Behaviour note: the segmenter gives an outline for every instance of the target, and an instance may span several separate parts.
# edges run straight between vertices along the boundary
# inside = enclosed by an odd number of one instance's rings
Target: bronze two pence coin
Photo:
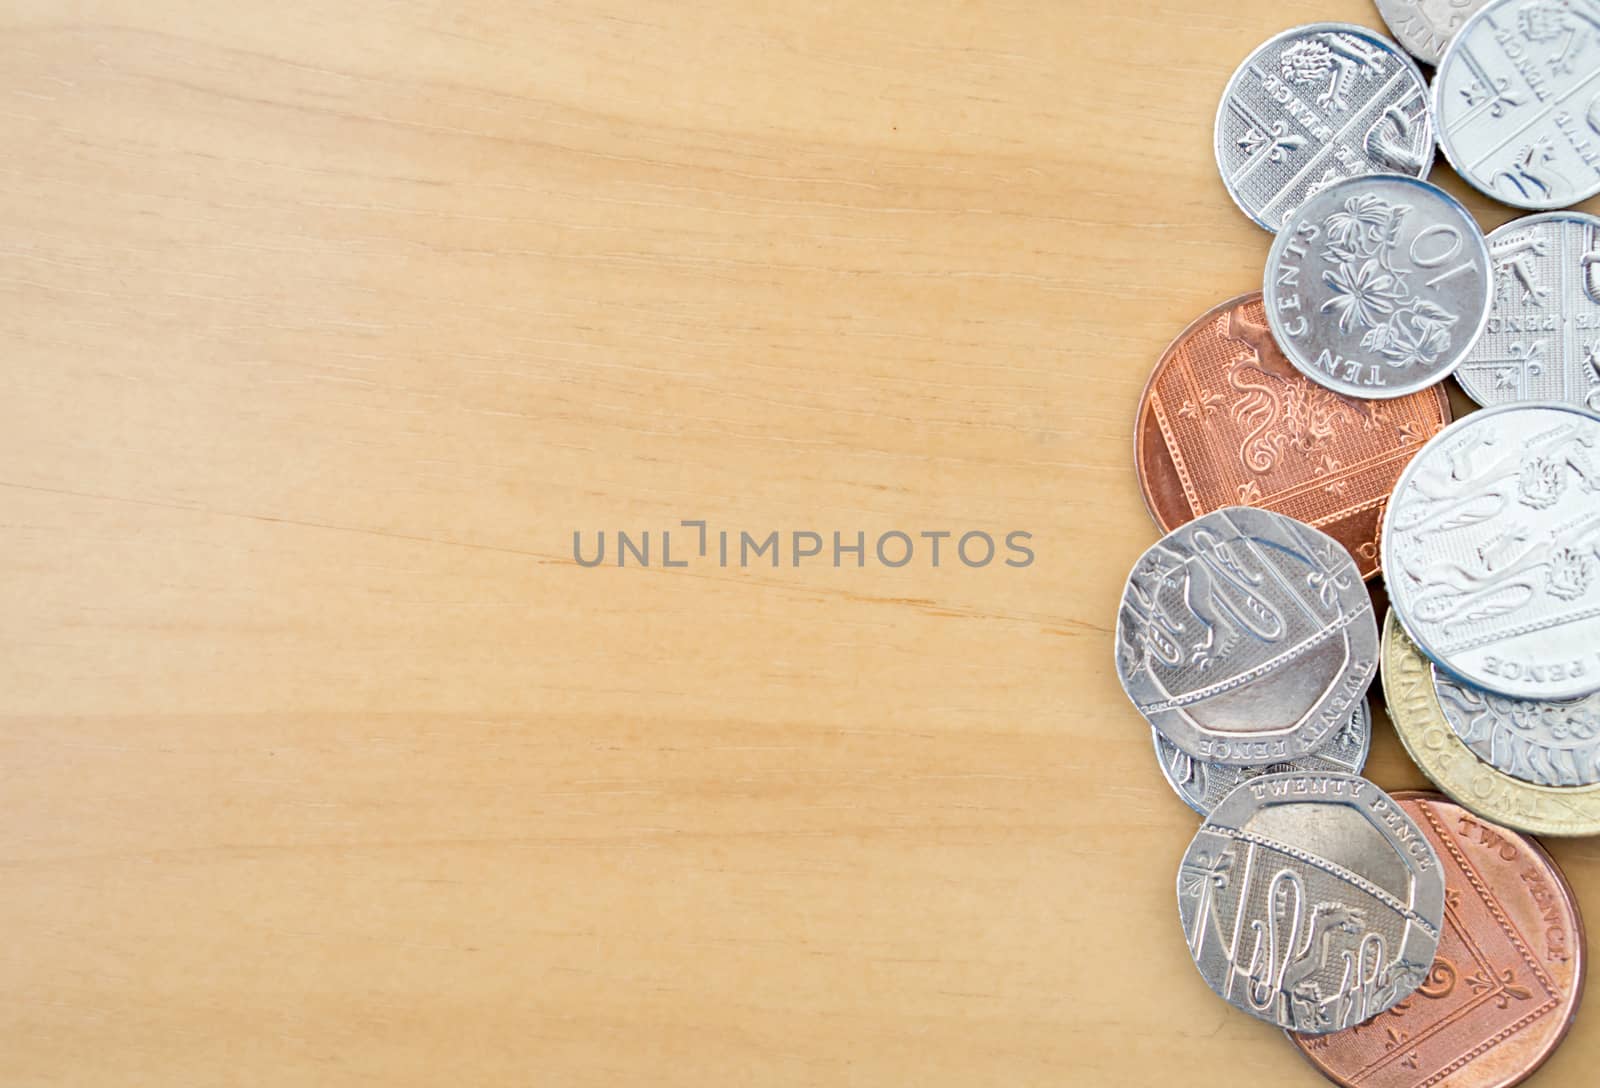
[[[1450,421],[1447,397],[1440,386],[1386,401],[1356,399],[1331,392],[1306,378],[1286,360],[1268,329],[1261,292],[1223,302],[1189,326],[1165,351],[1143,391],[1136,424],[1135,462],[1147,507],[1165,533],[1202,515],[1227,506],[1255,506],[1287,515],[1332,535],[1351,552],[1364,579],[1379,572],[1378,536],[1385,504],[1401,472],[1420,447]]]
[[[1338,1084],[1363,1088],[1421,1088],[1440,1084],[1458,1088],[1503,1088],[1521,1082],[1542,1064],[1564,1037],[1576,1013],[1583,989],[1586,953],[1582,921],[1572,893],[1556,864],[1533,839],[1489,822],[1432,792],[1406,792],[1393,795],[1434,847],[1442,863],[1445,880],[1445,917],[1437,954],[1427,978],[1413,995],[1363,1025],[1321,1036],[1289,1034],[1289,1038],[1322,1073]],[[1319,954],[1341,957],[1337,934]]]

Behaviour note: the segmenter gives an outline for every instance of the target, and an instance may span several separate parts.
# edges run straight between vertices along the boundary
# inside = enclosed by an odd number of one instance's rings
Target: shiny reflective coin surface
[[[1212,990],[1240,1009],[1278,1026],[1316,1035],[1342,1030],[1367,1020],[1408,997],[1427,976],[1437,948],[1444,909],[1444,886],[1440,861],[1425,835],[1399,805],[1373,783],[1354,775],[1286,773],[1261,776],[1241,784],[1206,818],[1182,860],[1178,884],[1180,915],[1192,957]]]
[[[1270,327],[1287,358],[1306,375],[1334,391],[1356,397],[1393,399],[1441,382],[1466,357],[1489,319],[1493,282],[1487,242],[1470,213],[1443,190],[1420,180],[1389,175],[1349,179],[1326,187],[1297,209],[1274,240],[1266,266],[1264,292]]]
[[[1315,1067],[1337,1083],[1355,1088],[1419,1088],[1446,1083],[1454,1088],[1505,1088],[1520,1083],[1543,1063],[1565,1036],[1578,1008],[1584,984],[1587,956],[1582,918],[1570,887],[1553,859],[1531,838],[1483,819],[1434,793],[1395,793],[1397,804],[1421,829],[1439,857],[1444,875],[1446,909],[1439,947],[1428,974],[1416,993],[1365,1025],[1337,1033],[1313,1036],[1290,1033],[1289,1037]]]
[[[1205,515],[1166,535],[1137,561],[1125,587],[1117,624],[1116,665],[1122,684],[1141,714],[1181,751],[1202,761],[1244,766],[1290,761],[1314,752],[1346,724],[1365,692],[1377,666],[1377,630],[1370,598],[1348,551],[1326,534],[1278,513],[1232,506]]]
[[[1178,796],[1197,812],[1204,816],[1245,779],[1271,773],[1296,772],[1306,773],[1323,772],[1359,774],[1365,765],[1371,738],[1371,716],[1367,699],[1362,699],[1345,726],[1330,737],[1319,751],[1286,762],[1254,767],[1235,767],[1199,761],[1181,752],[1153,728],[1152,737],[1163,774]]]
[[[1557,787],[1587,786],[1600,783],[1600,692],[1574,701],[1539,701],[1512,699],[1464,685],[1437,668],[1433,670],[1434,689],[1449,727],[1480,759],[1508,775],[1535,785]]]
[[[1378,533],[1383,505],[1408,460],[1449,421],[1449,404],[1441,386],[1385,402],[1347,398],[1310,381],[1284,358],[1269,330],[1260,292],[1223,302],[1190,325],[1165,351],[1146,385],[1136,420],[1135,462],[1147,507],[1164,532],[1205,513],[1238,503],[1273,510],[1314,526],[1334,537],[1352,553],[1364,578],[1379,571]]]
[[[1431,65],[1438,63],[1446,47],[1471,14],[1483,5],[1486,0],[1376,0],[1376,5],[1382,18],[1399,43],[1419,60]]]
[[[1494,301],[1486,331],[1457,370],[1455,379],[1472,399],[1485,406],[1522,401],[1561,401],[1600,412],[1600,218],[1576,212],[1549,212],[1512,221],[1488,235],[1496,282]]]
[[[1429,657],[1466,684],[1515,698],[1550,700],[1578,698],[1600,690],[1600,417],[1569,406],[1532,404],[1497,407],[1472,413],[1431,440],[1406,468],[1386,511],[1381,548],[1390,603],[1407,632]]]
[[[1600,0],[1491,0],[1461,27],[1439,63],[1433,87],[1434,112],[1442,149],[1459,174],[1474,187],[1502,202],[1527,209],[1560,209],[1600,192],[1600,22]]]
[[[1216,159],[1227,190],[1246,215],[1268,230],[1277,231],[1290,213],[1317,190],[1343,177],[1384,172],[1426,177],[1433,163],[1435,139],[1424,80],[1413,61],[1388,39],[1355,25],[1328,23],[1303,26],[1277,35],[1252,52],[1230,79],[1219,107],[1214,134]]]
[[[1446,722],[1434,687],[1432,665],[1408,637],[1391,610],[1385,622],[1383,640],[1383,687],[1390,717],[1407,752],[1426,776],[1452,799],[1492,821],[1538,835],[1581,836],[1600,834],[1600,785],[1558,789],[1533,785],[1507,775],[1477,758]]]

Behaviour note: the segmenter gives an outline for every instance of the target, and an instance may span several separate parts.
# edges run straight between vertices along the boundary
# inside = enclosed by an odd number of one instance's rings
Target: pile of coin
[[[1529,834],[1600,834],[1600,218],[1564,209],[1600,192],[1600,0],[1378,0],[1380,12],[1405,47],[1436,68],[1431,84],[1399,44],[1359,26],[1319,23],[1282,32],[1254,50],[1231,78],[1218,111],[1214,150],[1227,191],[1249,218],[1273,233],[1260,290],[1220,303],[1181,333],[1156,364],[1137,410],[1135,460],[1146,502],[1164,536],[1133,564],[1116,630],[1116,671],[1150,728],[1159,767],[1177,794],[1203,818],[1177,874],[1182,935],[1205,982],[1237,1008],[1282,1028],[1319,1070],[1343,1084],[1511,1085],[1531,1073],[1558,1044],[1577,1009],[1586,965],[1581,917],[1560,870]],[[1361,775],[1372,732],[1367,690],[1380,671],[1388,710],[1407,751],[1443,793],[1389,794]],[[1498,201],[1535,212],[1485,235],[1466,207],[1428,181],[1437,145],[1466,182]],[[1451,377],[1481,409],[1453,422],[1443,382]],[[1388,598],[1381,629],[1373,595],[1380,576]]]

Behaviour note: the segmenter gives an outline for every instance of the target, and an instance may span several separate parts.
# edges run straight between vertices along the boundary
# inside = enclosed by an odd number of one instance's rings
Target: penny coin
[[[1164,352],[1143,392],[1136,422],[1135,462],[1147,506],[1162,531],[1171,530],[1201,514],[1229,505],[1251,505],[1284,513],[1330,534],[1352,552],[1363,577],[1372,578],[1379,570],[1378,530],[1384,505],[1405,464],[1421,445],[1450,421],[1448,400],[1441,386],[1386,402],[1347,398],[1310,381],[1284,358],[1269,330],[1260,292],[1223,302],[1190,325]]]
[[[1520,401],[1560,401],[1600,411],[1600,218],[1576,212],[1552,212],[1513,220],[1487,236],[1496,278],[1495,295],[1486,331],[1457,370],[1455,379],[1472,399],[1484,406]]]
[[[1600,784],[1600,692],[1577,700],[1555,701],[1516,700],[1463,685],[1436,667],[1433,671],[1434,688],[1448,725],[1476,756],[1497,769],[1520,780],[1541,786],[1562,787],[1585,786]]]
[[[1586,971],[1585,933],[1576,899],[1555,861],[1531,838],[1490,822],[1433,793],[1409,791],[1392,795],[1434,848],[1444,870],[1445,912],[1439,947],[1428,974],[1416,993],[1362,1026],[1324,1036],[1289,1033],[1289,1038],[1316,1068],[1337,1083],[1355,1088],[1416,1088],[1444,1083],[1459,1088],[1507,1088],[1524,1080],[1545,1061],[1568,1032],[1580,1002]]]
[[[1227,191],[1249,218],[1269,230],[1277,231],[1291,211],[1320,188],[1343,177],[1375,173],[1397,173],[1426,178],[1433,163],[1435,138],[1423,77],[1413,61],[1389,40],[1355,24],[1319,23],[1284,31],[1256,48],[1232,75],[1219,106],[1214,133],[1215,156]]]
[[[1431,663],[1407,636],[1391,610],[1384,624],[1382,686],[1395,730],[1413,761],[1435,785],[1456,801],[1491,821],[1534,834],[1558,836],[1584,836],[1600,834],[1600,785],[1559,789],[1532,785],[1504,773],[1477,758],[1447,723],[1433,684]]]
[[[1435,65],[1439,62],[1445,48],[1470,15],[1484,4],[1485,0],[1375,0],[1378,11],[1398,42],[1414,56],[1425,63]]]
[[[1270,327],[1287,358],[1303,373],[1334,391],[1357,397],[1393,398],[1438,384],[1465,358],[1487,323],[1492,300],[1493,279],[1486,240],[1470,213],[1443,190],[1417,179],[1389,175],[1349,179],[1324,188],[1298,208],[1272,243],[1265,271],[1264,292]]]
[[[1433,86],[1433,108],[1444,155],[1467,182],[1493,198],[1523,209],[1552,209],[1569,206],[1600,192],[1600,67],[1594,59],[1600,48],[1600,0],[1490,0],[1460,28],[1440,60]]]
[[[1330,536],[1281,514],[1251,508],[1231,507],[1206,514],[1166,535],[1137,561],[1125,586],[1117,624],[1116,667],[1125,690],[1142,715],[1182,752],[1204,761],[1243,766],[1289,761],[1319,750],[1333,733],[1345,726],[1376,670],[1378,641],[1371,600],[1348,551]]]
[[[1466,684],[1514,698],[1552,700],[1579,698],[1600,688],[1600,416],[1564,405],[1522,404],[1479,410],[1450,426],[1426,444],[1404,471],[1386,511],[1381,546],[1390,604],[1409,634],[1429,657]]]
[[[1366,761],[1371,741],[1371,716],[1368,700],[1362,699],[1343,728],[1339,730],[1316,752],[1289,761],[1254,767],[1235,767],[1199,761],[1181,752],[1157,730],[1152,727],[1152,736],[1163,775],[1181,799],[1203,817],[1242,781],[1265,774],[1287,772],[1330,772],[1360,774]]]
[[[1445,890],[1439,857],[1410,816],[1376,785],[1355,775],[1292,772],[1255,777],[1236,788],[1207,816],[1183,858],[1178,883],[1180,916],[1193,960],[1212,989],[1235,1006],[1275,1025],[1313,1034],[1346,1030],[1404,1001],[1427,977],[1440,938]]]

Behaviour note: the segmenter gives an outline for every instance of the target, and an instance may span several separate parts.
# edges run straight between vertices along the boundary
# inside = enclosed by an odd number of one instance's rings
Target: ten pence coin
[[[1471,214],[1444,190],[1411,177],[1373,176],[1340,181],[1316,193],[1290,217],[1270,248],[1263,288],[1270,326],[1286,357],[1303,373],[1334,391],[1356,397],[1393,398],[1422,390],[1446,378],[1469,353],[1489,319],[1493,281],[1486,239]]]

